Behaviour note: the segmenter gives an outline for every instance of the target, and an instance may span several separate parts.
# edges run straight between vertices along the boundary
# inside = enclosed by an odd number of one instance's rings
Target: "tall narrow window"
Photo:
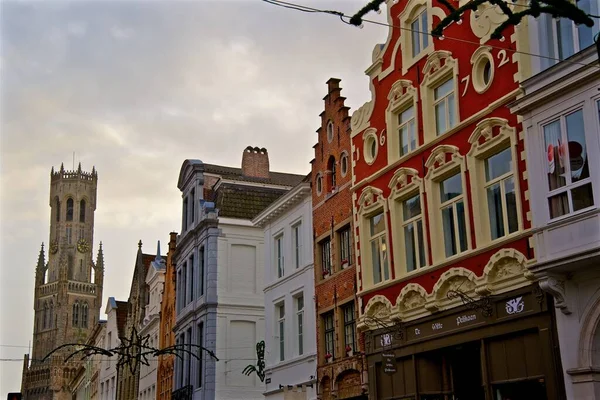
[[[544,126],[543,131],[547,153],[548,195],[548,205],[551,219],[555,218],[590,207],[594,205],[593,192],[589,169],[586,144],[583,111],[580,109]]]
[[[345,268],[352,265],[352,245],[350,227],[347,227],[340,231],[339,237],[340,243],[340,262],[341,268]]]
[[[456,109],[454,91],[454,81],[452,78],[441,84],[441,85],[434,89],[434,106],[435,110],[436,132],[438,136],[455,126],[456,120]]]
[[[335,343],[334,339],[335,333],[334,321],[334,317],[333,310],[323,315],[324,337],[325,351],[326,357],[331,358],[335,358]]]
[[[42,323],[43,329],[46,329],[48,324],[48,312],[49,314],[48,304],[45,302],[44,302],[42,319]]]
[[[72,198],[70,198],[67,200],[66,219],[68,221],[72,221],[73,219],[73,212],[74,202]]]
[[[49,308],[49,319],[48,328],[53,328],[54,326],[54,308],[53,303],[54,302],[50,301]]]
[[[183,201],[182,221],[182,228],[183,232],[187,231],[188,225],[188,198],[186,197]]]
[[[423,51],[428,45],[429,36],[428,35],[427,10],[425,10],[415,18],[411,24],[412,44],[412,56],[415,57]]]
[[[328,168],[330,171],[331,176],[330,183],[330,190],[335,188],[336,186],[337,181],[336,170],[336,162],[335,157],[331,156],[328,163]]]
[[[187,355],[186,362],[187,360],[186,373],[186,377],[185,382],[189,384],[191,381],[191,371],[192,359],[191,361],[192,355],[192,327],[190,327],[189,329],[188,327],[186,338],[187,342],[186,349],[188,353],[185,355]]]
[[[197,369],[196,367],[197,373],[197,386],[198,388],[202,387],[203,379],[203,365],[202,365],[204,357],[204,352],[202,348],[204,345],[204,336],[203,323],[199,323],[197,329],[197,346],[202,346],[198,348],[198,352]]]
[[[194,254],[192,253],[189,258],[189,269],[190,277],[189,281],[190,289],[190,300],[191,302],[195,298],[194,293],[194,282],[196,278],[195,277],[195,272]]]
[[[355,314],[355,310],[354,303],[352,302],[347,305],[343,307],[344,319],[344,327],[345,347],[346,351],[356,351],[356,337]]]
[[[281,235],[275,238],[275,260],[277,271],[277,277],[280,278],[284,276],[284,269],[283,236]]]
[[[73,306],[72,321],[72,326],[74,327],[78,327],[79,325],[79,312],[80,310],[79,303],[76,301]]]
[[[72,244],[72,228],[71,226],[67,226],[66,229],[66,234],[67,244]]]
[[[298,223],[292,227],[293,232],[294,258],[295,268],[299,268],[301,265],[302,242],[302,236],[301,223]]]
[[[331,243],[329,238],[320,243],[321,257],[322,267],[322,271],[324,275],[328,275],[332,273],[331,262]]]
[[[199,274],[198,278],[199,292],[199,296],[203,296],[204,294],[204,286],[205,264],[205,254],[204,247],[201,247],[199,251]]]
[[[415,128],[415,109],[413,105],[398,114],[398,129],[400,148],[400,155],[402,156],[407,154],[415,149],[417,145],[416,133]]]
[[[60,220],[61,209],[60,211],[61,204],[60,201],[57,197],[55,200],[56,216],[56,221],[59,222]]]
[[[485,159],[485,172],[486,184],[485,188],[487,196],[491,235],[492,240],[505,236],[518,230],[518,223],[516,197],[514,179],[512,169],[512,160],[511,149],[507,148]]]
[[[181,288],[182,296],[182,308],[184,308],[188,303],[188,290],[187,275],[188,271],[187,270],[187,262],[184,262],[182,268],[182,284]]]
[[[417,194],[401,202],[402,204],[402,220],[405,249],[406,272],[410,272],[426,265],[423,231],[423,224],[421,208],[421,202],[420,195]]]
[[[297,337],[298,355],[302,355],[303,353],[304,342],[303,341],[304,311],[304,299],[302,294],[296,298],[296,303]]]
[[[79,219],[81,223],[83,223],[85,222],[86,214],[86,204],[85,200],[81,200],[79,209],[80,213]]]
[[[175,286],[181,289],[177,290],[176,291],[176,297],[177,311],[179,312],[182,308],[182,292],[181,288],[182,282],[182,277],[181,279],[182,274],[181,270],[177,272],[177,286]]]
[[[285,358],[285,304],[281,303],[278,307],[278,325],[279,347],[279,360],[284,362]]]
[[[81,325],[83,328],[87,328],[88,326],[88,306],[87,302],[83,302],[81,306]]]
[[[196,206],[195,195],[195,189],[192,189],[190,193],[190,203],[191,201],[190,207],[191,215],[191,219],[192,225],[195,221],[195,210]]]
[[[464,198],[463,194],[461,174],[459,172],[454,175],[440,182],[441,209],[445,251],[445,255],[449,257],[467,250],[467,233],[465,215]]]
[[[372,260],[373,272],[373,283],[376,284],[389,279],[388,257],[387,246],[385,235],[385,222],[384,213],[381,212],[369,218],[369,230],[370,236],[369,240]]]

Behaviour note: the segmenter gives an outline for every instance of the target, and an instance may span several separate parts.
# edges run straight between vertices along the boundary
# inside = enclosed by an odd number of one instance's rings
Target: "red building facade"
[[[484,5],[447,28],[442,39],[425,34],[446,16],[447,10],[435,0],[412,0],[405,2],[388,2],[388,20],[394,23],[385,44],[375,46],[372,66],[366,71],[371,80],[372,100],[356,111],[351,119],[352,188],[360,317],[357,325],[365,334],[370,398],[469,398],[478,399],[515,398],[561,398],[560,362],[554,349],[554,317],[550,299],[529,278],[526,266],[536,258],[530,239],[529,184],[526,171],[523,134],[519,121],[505,106],[519,95],[519,82],[528,72],[529,62],[510,49],[524,50],[526,27],[508,28],[500,41],[488,38],[500,21],[494,9]]]
[[[315,296],[317,320],[317,362],[318,398],[323,399],[366,399],[366,370],[361,352],[362,348],[356,328],[358,313],[356,298],[356,277],[352,223],[350,147],[350,124],[349,109],[344,103],[345,98],[341,96],[340,80],[331,78],[327,81],[328,93],[324,98],[325,108],[321,115],[321,127],[317,130],[318,140],[314,147],[316,156],[312,161],[312,192],[315,268]]]

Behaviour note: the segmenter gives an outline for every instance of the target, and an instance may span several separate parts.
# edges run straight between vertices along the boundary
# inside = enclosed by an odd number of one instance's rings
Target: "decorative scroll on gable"
[[[507,19],[507,15],[502,10],[499,6],[486,2],[484,2],[478,6],[477,10],[470,13],[470,23],[471,29],[475,35],[475,36],[479,38],[481,44],[485,43],[490,37],[494,30],[503,22]],[[511,4],[507,4],[508,7],[513,8]]]
[[[365,308],[364,312],[360,318],[359,324],[363,326],[372,329],[380,328],[391,323],[392,311],[393,308],[391,303],[385,296],[377,295],[370,299]]]
[[[390,181],[389,186],[392,192],[392,196],[397,193],[401,192],[405,192],[414,188],[420,187],[422,180],[418,175],[418,171],[412,168],[402,167],[397,170]]]
[[[439,50],[430,54],[425,65],[423,69],[423,75],[426,76],[432,75],[442,69],[446,67],[453,68],[456,63],[456,59],[453,58],[451,52],[443,50]]]
[[[458,147],[451,145],[440,145],[433,150],[430,155],[425,164],[428,169],[427,176],[430,178],[432,174],[438,175],[437,174],[445,172],[460,165],[464,159],[460,154]]]
[[[375,208],[379,205],[385,205],[385,200],[383,197],[383,191],[377,188],[371,186],[367,186],[363,191],[360,196],[358,201],[359,207],[359,213],[362,213],[366,210],[370,209]]]
[[[416,94],[416,88],[412,85],[412,81],[403,79],[397,81],[393,84],[387,97],[389,102],[388,109],[393,109],[398,105],[404,103],[408,99],[414,97]]]
[[[469,151],[469,155],[484,153],[489,149],[493,148],[505,141],[514,142],[516,139],[516,128],[509,125],[507,119],[491,117],[483,120],[478,123],[468,140],[471,145],[471,150]]]

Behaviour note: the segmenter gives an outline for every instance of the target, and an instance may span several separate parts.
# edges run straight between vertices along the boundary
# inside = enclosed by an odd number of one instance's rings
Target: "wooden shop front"
[[[370,399],[461,400],[558,400],[564,398],[561,368],[553,319],[553,308],[549,296],[544,296],[537,285],[492,297],[487,308],[474,308],[463,306],[413,321],[366,332],[366,343]]]

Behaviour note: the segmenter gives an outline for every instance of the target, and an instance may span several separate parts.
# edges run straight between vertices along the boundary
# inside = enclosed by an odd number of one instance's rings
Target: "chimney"
[[[242,164],[242,173],[244,176],[269,179],[269,161],[267,149],[249,146],[243,151]]]

